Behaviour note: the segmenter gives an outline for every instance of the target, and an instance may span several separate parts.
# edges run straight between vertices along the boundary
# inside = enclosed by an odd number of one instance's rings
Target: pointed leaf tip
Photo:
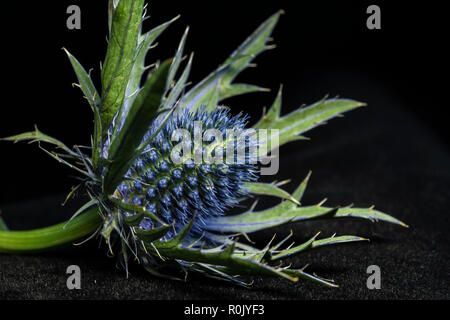
[[[265,195],[278,197],[282,199],[289,200],[298,205],[300,205],[300,204],[297,199],[284,190],[278,187],[278,186],[274,184],[255,182],[253,183],[246,183],[245,186],[250,193],[258,195]]]
[[[253,59],[261,53],[268,49],[267,43],[280,15],[280,11],[271,16],[258,27],[216,70],[188,91],[181,102],[182,108],[197,108],[204,103],[216,88],[216,83],[219,82],[219,91],[218,102],[224,99],[234,96],[247,93],[262,91],[260,87],[254,85],[242,84],[234,84],[233,82],[237,75],[250,66]]]
[[[278,139],[273,142],[271,138],[267,143],[267,150],[272,150],[284,144],[298,139],[298,136],[325,123],[329,120],[338,116],[341,114],[365,105],[364,103],[349,99],[327,99],[325,98],[309,106],[303,108],[301,107],[282,117],[263,117],[254,127],[257,129],[278,129]]]
[[[300,202],[301,201],[307,186],[311,176],[312,172],[311,170],[310,170],[307,175],[292,195],[296,200]]]

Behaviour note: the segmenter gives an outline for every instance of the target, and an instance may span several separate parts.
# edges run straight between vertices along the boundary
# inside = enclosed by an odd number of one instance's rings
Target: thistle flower
[[[218,108],[211,112],[207,112],[204,107],[191,113],[187,110],[170,116],[166,124],[162,125],[157,118],[150,126],[150,130],[145,135],[143,141],[151,139],[141,154],[135,159],[125,176],[125,180],[118,185],[117,192],[121,201],[144,207],[146,211],[154,214],[167,224],[172,224],[174,228],[165,234],[165,238],[171,238],[181,230],[193,219],[189,239],[195,239],[204,235],[207,219],[223,216],[227,210],[240,202],[248,193],[243,185],[247,182],[251,182],[257,179],[257,166],[250,163],[250,156],[248,149],[241,164],[233,161],[229,164],[222,162],[214,162],[204,159],[209,144],[202,141],[195,150],[192,142],[186,145],[191,154],[184,155],[186,161],[182,161],[180,154],[177,159],[172,159],[176,150],[176,144],[172,141],[173,133],[179,130],[185,130],[190,138],[194,135],[195,124],[202,124],[203,130],[219,130],[221,142],[225,140],[227,131],[235,131],[244,129],[246,117],[239,115],[233,117],[227,108]],[[162,226],[162,222],[155,221],[141,213],[134,212],[129,210],[118,210],[127,224],[137,226],[145,232]],[[237,156],[235,147],[237,140],[233,139],[229,144],[233,149],[233,157]],[[196,152],[201,156],[199,163],[194,162]],[[156,129],[162,127],[157,134]],[[227,152],[226,147],[222,153]]]
[[[189,88],[187,82],[193,59],[192,54],[180,73],[187,34],[186,30],[172,59],[157,64],[148,72],[144,60],[154,41],[176,18],[143,34],[144,0],[109,0],[109,39],[106,57],[101,72],[101,89],[99,93],[85,70],[74,56],[66,51],[77,77],[79,85],[93,112],[94,120],[91,154],[85,154],[79,147],[69,148],[58,140],[37,130],[2,139],[10,141],[34,141],[54,145],[59,151],[46,153],[82,175],[82,183],[72,190],[68,197],[82,189],[91,199],[66,222],[46,228],[26,231],[8,231],[0,218],[0,252],[24,252],[46,249],[86,237],[102,236],[112,252],[116,252],[126,270],[130,256],[135,256],[152,275],[175,278],[162,272],[165,266],[176,266],[187,272],[191,271],[246,286],[236,275],[262,275],[277,276],[293,281],[302,278],[330,286],[336,286],[333,282],[305,272],[304,268],[294,269],[274,264],[279,260],[320,246],[365,240],[357,236],[347,235],[318,239],[318,234],[299,246],[283,246],[289,237],[274,245],[271,241],[261,250],[238,240],[248,234],[283,224],[312,219],[359,218],[384,221],[405,226],[403,222],[372,208],[326,207],[321,203],[303,207],[300,203],[310,176],[309,174],[292,195],[280,188],[280,184],[258,182],[262,159],[275,155],[277,148],[286,143],[304,138],[303,133],[342,113],[365,105],[350,99],[326,99],[281,116],[281,88],[272,106],[254,126],[247,128],[247,116],[222,106],[221,101],[232,96],[268,90],[254,85],[234,83],[236,76],[247,67],[256,56],[272,46],[267,43],[282,11],[272,15],[216,70],[199,83]],[[230,215],[228,211],[250,196],[272,196],[282,199],[279,205],[256,212],[254,205],[241,214]],[[253,130],[249,135],[228,135],[229,130],[239,132]],[[231,156],[232,161],[218,161],[224,153]],[[206,134],[196,128],[196,124],[200,124]],[[141,80],[145,77],[144,85],[140,87]],[[186,136],[195,138],[186,142]]]

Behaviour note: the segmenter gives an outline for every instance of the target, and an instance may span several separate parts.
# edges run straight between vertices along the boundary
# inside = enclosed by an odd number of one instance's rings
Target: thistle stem
[[[73,219],[68,223],[67,221],[48,227],[38,229],[22,231],[0,231],[0,252],[17,253],[26,253],[45,250],[67,244],[86,236],[90,235],[98,229],[103,220],[97,208],[93,208]]]

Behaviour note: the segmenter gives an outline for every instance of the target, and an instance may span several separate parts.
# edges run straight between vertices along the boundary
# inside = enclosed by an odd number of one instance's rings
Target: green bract
[[[69,199],[76,190],[83,190],[91,198],[69,221],[45,228],[27,231],[9,231],[0,218],[0,252],[18,253],[43,250],[95,235],[104,237],[111,250],[117,250],[125,269],[131,252],[152,275],[174,278],[161,272],[164,266],[176,266],[187,272],[192,271],[241,285],[248,285],[235,275],[272,275],[295,281],[302,278],[330,286],[336,286],[331,281],[306,273],[304,269],[293,269],[280,265],[278,260],[326,245],[365,240],[359,236],[345,235],[319,239],[318,234],[306,242],[296,246],[284,246],[287,238],[274,245],[271,240],[262,250],[241,242],[238,237],[247,238],[247,234],[283,224],[312,219],[361,218],[375,221],[379,220],[405,226],[402,222],[373,208],[325,207],[321,203],[311,206],[302,206],[301,201],[310,175],[290,194],[280,188],[281,184],[257,182],[253,166],[235,165],[176,164],[167,156],[174,147],[170,141],[170,132],[183,126],[193,129],[190,122],[199,119],[223,133],[227,129],[242,128],[245,124],[245,115],[231,116],[220,103],[225,99],[237,95],[268,90],[257,86],[233,82],[237,75],[249,66],[255,57],[271,47],[269,43],[270,36],[282,12],[277,12],[268,19],[214,71],[199,83],[189,88],[187,84],[193,56],[183,63],[184,49],[188,30],[184,33],[173,58],[150,67],[145,66],[145,58],[154,41],[176,18],[146,32],[142,31],[144,0],[109,0],[109,42],[101,73],[101,89],[97,90],[88,74],[75,57],[65,50],[77,76],[79,86],[93,111],[94,127],[90,154],[85,154],[77,147],[71,148],[37,130],[2,139],[8,141],[29,141],[54,145],[55,152],[44,151],[57,160],[75,170],[81,175],[83,182],[69,194]],[[264,129],[277,130],[276,140],[272,136],[259,144],[259,156],[266,156],[285,143],[305,138],[303,133],[343,113],[365,104],[347,99],[326,99],[281,116],[281,88],[272,106],[253,127],[256,131]],[[253,206],[239,215],[227,215],[225,211],[247,195],[279,197],[281,204],[256,212]]]

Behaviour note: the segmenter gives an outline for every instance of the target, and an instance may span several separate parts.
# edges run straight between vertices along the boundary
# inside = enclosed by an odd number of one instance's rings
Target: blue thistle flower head
[[[227,108],[221,107],[209,112],[203,107],[194,112],[186,110],[173,114],[164,125],[162,116],[155,119],[142,141],[151,141],[139,157],[133,162],[124,179],[116,189],[122,201],[143,207],[146,211],[155,215],[165,223],[173,225],[173,229],[165,234],[165,239],[171,239],[193,219],[193,223],[187,240],[197,239],[204,236],[205,223],[207,219],[224,215],[229,208],[235,205],[248,195],[243,183],[258,180],[257,167],[254,155],[249,150],[255,146],[255,140],[245,136],[245,148],[239,149],[238,134],[244,132],[248,116],[241,114],[232,116]],[[161,223],[145,215],[138,219],[138,228],[145,231],[161,227]],[[119,214],[126,218],[131,218],[139,213],[120,210]],[[176,137],[175,132],[184,132],[183,140]],[[241,150],[242,161],[237,161],[239,150]],[[178,149],[184,145],[182,157]],[[205,157],[214,155],[214,161]],[[208,133],[216,133],[208,138]]]

